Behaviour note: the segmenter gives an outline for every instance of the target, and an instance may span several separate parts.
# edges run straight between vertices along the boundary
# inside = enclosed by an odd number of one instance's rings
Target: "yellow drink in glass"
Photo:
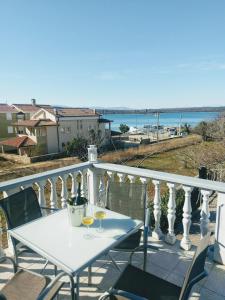
[[[95,214],[95,218],[99,220],[101,220],[105,218],[106,216],[106,212],[104,211],[97,211]]]
[[[83,225],[88,226],[92,225],[94,221],[94,218],[91,216],[85,216],[84,218],[83,216],[82,223]]]
[[[104,230],[102,226],[102,221],[106,216],[106,212],[102,210],[98,210],[100,211],[95,212],[95,217],[98,221],[99,219],[99,227],[97,229],[98,232],[103,232]]]
[[[87,228],[87,233],[83,236],[88,239],[94,238],[93,237],[93,235],[89,233],[89,226],[93,224],[94,220],[95,219],[91,216],[86,216],[82,218],[82,224],[86,226]]]

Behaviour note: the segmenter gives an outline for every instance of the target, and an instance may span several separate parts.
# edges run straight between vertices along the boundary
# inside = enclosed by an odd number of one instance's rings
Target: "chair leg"
[[[40,270],[40,274],[44,274],[43,273],[46,268],[48,264],[48,260],[46,260],[44,265],[41,271]]]
[[[115,268],[120,272],[122,272],[122,270],[117,264],[113,258],[110,254],[109,252],[108,255],[108,256],[112,262]]]
[[[88,266],[88,285],[89,287],[92,283],[92,265]]]
[[[58,266],[54,265],[54,275],[57,276],[57,270],[58,272],[57,268],[57,267]]]

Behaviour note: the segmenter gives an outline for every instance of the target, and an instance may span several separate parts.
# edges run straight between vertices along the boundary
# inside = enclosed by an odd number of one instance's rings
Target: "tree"
[[[183,127],[182,126],[182,131],[188,134],[190,134],[191,130],[191,125],[186,123],[185,123]]]
[[[104,139],[104,135],[103,137],[102,134],[101,130],[94,131],[96,130],[93,129],[89,130],[89,137],[90,143],[96,145],[98,149],[100,147]]]
[[[220,140],[224,139],[225,135],[225,118],[223,117],[221,117],[217,119],[210,122],[203,121],[198,124],[194,129],[194,132],[202,136],[202,137],[204,141],[211,140]]]
[[[122,134],[123,132],[123,134],[129,131],[129,129],[130,129],[128,125],[124,124],[120,124],[119,130],[120,130]]]
[[[194,132],[202,136],[203,140],[206,141],[208,137],[208,123],[204,121],[201,122],[195,127]]]
[[[87,160],[87,149],[88,143],[86,139],[79,137],[78,138],[74,138],[73,140],[69,142],[65,145],[64,149],[67,155],[72,156],[77,156],[82,160]]]

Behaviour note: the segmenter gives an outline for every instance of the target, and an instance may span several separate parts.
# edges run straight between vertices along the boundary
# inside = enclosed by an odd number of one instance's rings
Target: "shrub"
[[[161,197],[161,213],[160,226],[162,231],[165,232],[168,230],[168,226],[167,213],[168,207],[169,193],[167,190]],[[181,190],[177,190],[176,195],[176,217],[174,226],[175,230],[178,226],[178,224],[182,222],[182,218],[184,201],[185,197],[184,195],[184,191],[180,189]],[[150,202],[151,216],[151,225],[153,228],[155,223],[154,216],[153,212],[154,210],[154,205],[153,201]]]

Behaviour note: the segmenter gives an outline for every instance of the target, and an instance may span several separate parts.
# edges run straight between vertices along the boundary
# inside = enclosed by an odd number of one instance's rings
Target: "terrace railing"
[[[152,234],[155,239],[160,239],[164,238],[167,243],[174,244],[176,241],[176,236],[174,230],[174,225],[176,217],[176,203],[175,199],[177,186],[183,190],[185,195],[182,218],[183,231],[180,247],[188,251],[191,247],[190,230],[192,214],[191,195],[193,188],[198,188],[201,194],[201,208],[200,227],[202,237],[208,230],[210,213],[209,210],[209,203],[211,192],[217,192],[224,200],[225,190],[225,183],[207,180],[186,176],[131,167],[120,165],[101,162],[97,160],[97,150],[95,146],[89,146],[89,161],[84,163],[74,165],[53,170],[0,183],[0,192],[2,192],[4,197],[18,190],[29,186],[33,186],[37,192],[39,201],[41,206],[48,206],[52,208],[65,208],[68,195],[75,196],[78,184],[78,182],[81,182],[83,196],[87,197],[91,203],[96,203],[100,197],[105,197],[107,182],[116,180],[121,183],[126,182],[134,183],[138,180],[144,186],[150,184],[154,187],[154,195],[152,199],[153,203],[153,212],[155,223]],[[169,198],[167,206],[168,233],[164,236],[160,227],[161,209],[161,195],[160,190],[161,186],[166,184],[169,192]],[[48,191],[46,193],[46,186]],[[4,221],[2,225],[4,228]]]

